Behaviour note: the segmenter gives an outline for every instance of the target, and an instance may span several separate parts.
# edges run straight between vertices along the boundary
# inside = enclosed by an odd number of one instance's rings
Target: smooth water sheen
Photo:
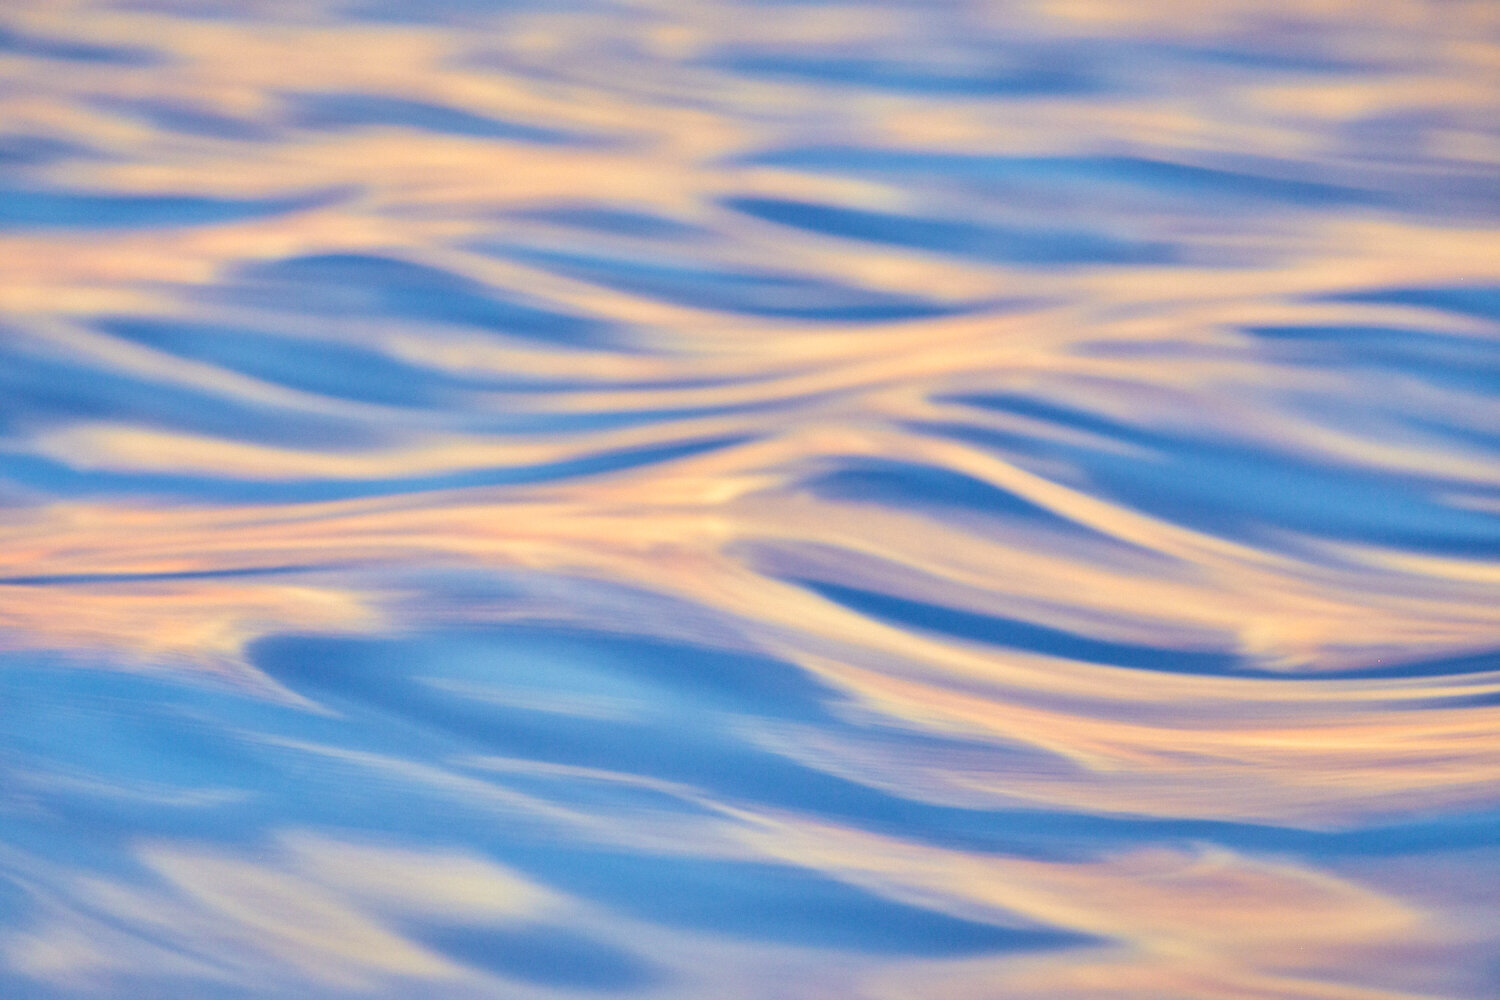
[[[455,1000],[605,996],[729,1000],[1493,1000],[1500,992],[1500,11],[1494,0],[911,0],[6,0],[0,20],[0,991],[4,1000]]]

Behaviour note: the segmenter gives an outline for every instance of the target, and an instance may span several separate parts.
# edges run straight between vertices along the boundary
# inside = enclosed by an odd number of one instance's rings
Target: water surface
[[[17,0],[0,14],[0,992],[25,1000],[656,997],[758,1000],[1248,1000],[1487,1000],[1500,993],[1500,15],[1494,3],[736,2],[452,0]]]

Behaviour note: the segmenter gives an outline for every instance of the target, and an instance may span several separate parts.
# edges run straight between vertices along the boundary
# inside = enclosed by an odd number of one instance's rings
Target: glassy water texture
[[[10,0],[0,26],[0,996],[23,999],[578,997],[1029,1000],[1493,998],[1500,982],[1500,9],[1488,0],[897,3],[429,0]]]

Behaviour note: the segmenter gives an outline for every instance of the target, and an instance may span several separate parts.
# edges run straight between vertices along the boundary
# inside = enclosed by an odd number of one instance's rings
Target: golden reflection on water
[[[28,997],[656,996],[902,998],[1482,998],[1500,989],[1500,737],[1500,237],[1500,7],[1487,2],[855,3],[139,2],[24,2],[0,15],[0,638],[10,712],[0,744],[0,994]]]

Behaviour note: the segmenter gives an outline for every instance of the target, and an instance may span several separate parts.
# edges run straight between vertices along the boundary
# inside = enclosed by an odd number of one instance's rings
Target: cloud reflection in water
[[[0,553],[0,994],[27,1000],[628,996],[758,998],[1491,998],[1500,986],[1500,652],[1500,241],[1496,241],[1500,26],[1490,3],[1281,4],[525,3],[478,0],[206,4],[159,0],[26,0],[0,16]]]

